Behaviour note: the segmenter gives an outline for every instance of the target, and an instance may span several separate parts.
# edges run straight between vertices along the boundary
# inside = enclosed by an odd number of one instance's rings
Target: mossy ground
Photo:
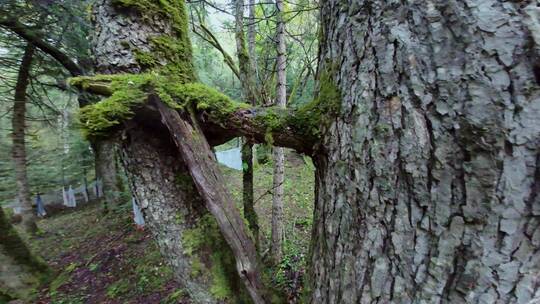
[[[178,303],[189,303],[180,287],[173,279],[171,270],[164,262],[159,250],[147,231],[136,230],[132,222],[129,205],[104,217],[101,211],[101,204],[95,203],[78,209],[61,213],[39,221],[39,226],[44,232],[41,237],[30,239],[33,249],[40,253],[56,272],[56,276],[50,284],[42,287],[39,298],[36,303]]]
[[[165,263],[156,245],[147,231],[138,231],[132,223],[129,205],[103,218],[100,204],[94,203],[74,210],[61,213],[39,221],[38,225],[44,231],[41,236],[30,239],[32,249],[41,254],[56,274],[51,283],[39,289],[39,303],[190,303],[180,286],[173,281],[171,270]],[[266,274],[279,289],[286,290],[290,299],[296,299],[300,291],[309,245],[312,219],[313,201],[313,168],[311,164],[306,164],[301,157],[289,151],[287,154],[285,190],[285,208],[286,228],[285,257],[277,269],[266,269]],[[272,164],[257,164],[255,168],[255,197],[258,201],[256,207],[260,219],[261,233],[264,237],[262,244],[267,247],[270,236],[271,198],[267,191],[272,188]],[[240,208],[242,193],[241,187],[242,181],[241,172],[221,167],[229,189]],[[221,288],[220,280],[228,280],[227,274],[220,271],[220,267],[216,267],[209,275],[214,283],[213,293],[228,298],[228,290]],[[218,252],[214,257],[216,266],[223,263]],[[195,266],[193,275],[199,275]]]

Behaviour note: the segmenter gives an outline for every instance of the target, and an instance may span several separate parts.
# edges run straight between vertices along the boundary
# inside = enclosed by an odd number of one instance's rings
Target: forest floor
[[[32,248],[50,264],[57,274],[50,284],[41,288],[37,303],[73,304],[78,303],[189,303],[180,287],[173,279],[171,270],[164,261],[155,243],[147,230],[136,229],[132,219],[130,204],[126,204],[114,212],[103,216],[100,203],[93,203],[71,210],[67,210],[41,220],[38,224],[43,234],[31,240]],[[287,157],[284,206],[286,220],[285,227],[284,259],[280,266],[266,270],[272,273],[274,285],[287,293],[290,303],[295,303],[298,299],[301,291],[306,259],[311,231],[313,204],[313,167],[310,161],[291,153]],[[267,253],[270,230],[272,192],[272,164],[255,166],[255,199],[262,235],[262,254]],[[242,194],[241,172],[223,167],[221,168],[233,196],[240,207]]]

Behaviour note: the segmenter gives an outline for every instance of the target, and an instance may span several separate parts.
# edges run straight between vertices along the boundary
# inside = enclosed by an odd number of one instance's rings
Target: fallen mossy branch
[[[90,137],[105,137],[124,122],[134,117],[137,110],[147,105],[148,97],[155,94],[168,106],[179,111],[193,109],[199,119],[204,130],[211,129],[214,135],[225,134],[248,137],[254,141],[292,148],[309,155],[314,149],[313,145],[318,141],[325,114],[338,110],[332,104],[339,103],[339,95],[331,88],[327,94],[322,88],[319,98],[297,109],[283,109],[275,107],[254,107],[247,104],[234,101],[225,95],[201,83],[184,83],[174,77],[165,76],[152,72],[143,74],[100,75],[92,77],[79,77],[71,79],[70,84],[82,90],[107,97],[101,101],[82,108],[79,117],[85,134]],[[336,100],[336,102],[329,103],[325,100]],[[321,102],[324,97],[325,103]]]

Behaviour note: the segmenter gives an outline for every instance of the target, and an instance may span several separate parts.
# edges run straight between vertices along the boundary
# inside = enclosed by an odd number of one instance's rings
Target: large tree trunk
[[[284,168],[285,160],[283,147],[273,147],[273,154],[274,167],[273,178],[273,190],[272,213],[272,230],[271,253],[272,260],[274,264],[280,263],[282,258],[283,252],[284,224],[283,204],[284,188]],[[282,0],[276,0],[277,18],[276,40],[277,48],[277,71],[276,104],[277,106],[285,108],[287,103],[286,88],[286,55],[285,32],[284,9],[284,4]]]
[[[540,119],[540,90],[533,73],[531,40],[523,22],[522,3],[489,0],[451,1],[345,1],[331,0],[322,2],[323,37],[321,55],[321,92],[328,92],[334,86],[341,94],[339,114],[324,131],[323,150],[315,159],[317,166],[317,189],[311,263],[311,303],[526,303],[539,294],[540,252]]]
[[[12,124],[12,135],[13,139],[12,154],[14,165],[16,178],[17,192],[17,199],[21,210],[22,220],[22,224],[26,231],[32,234],[37,231],[36,219],[36,215],[32,206],[31,198],[27,175],[27,167],[25,139],[26,127],[26,112],[27,90],[30,80],[30,73],[35,47],[29,43],[26,47],[24,53],[19,69],[15,90],[13,111]]]
[[[174,271],[176,279],[186,290],[192,300],[196,303],[218,303],[220,299],[234,300],[234,291],[241,288],[235,269],[234,259],[215,224],[205,208],[204,202],[199,195],[175,146],[170,140],[167,130],[144,126],[142,121],[138,127],[127,132],[122,147],[122,158],[129,177],[131,189],[144,214],[147,225],[157,242],[163,255]]]
[[[121,134],[109,134],[121,140],[123,162],[129,177],[132,191],[140,205],[149,228],[156,239],[164,256],[172,267],[177,279],[185,288],[194,303],[239,303],[250,302],[241,280],[255,286],[248,288],[252,297],[258,293],[261,286],[256,268],[255,248],[248,237],[241,239],[250,243],[232,244],[235,240],[231,235],[240,235],[239,225],[243,225],[238,212],[231,200],[232,212],[236,212],[237,220],[233,222],[215,218],[219,197],[205,196],[206,200],[202,199],[184,162],[182,154],[172,139],[177,134],[170,134],[154,111],[140,109],[135,118],[125,123]],[[167,73],[177,81],[195,81],[190,44],[187,31],[187,17],[184,10],[184,1],[161,1],[151,7],[143,7],[137,2],[118,0],[98,0],[93,8],[96,32],[94,47],[98,71],[106,74],[131,73],[135,74],[151,70]],[[231,225],[234,229],[224,238],[223,225]],[[189,170],[196,171],[198,163],[190,162]],[[200,135],[191,133],[189,139],[196,142]],[[241,270],[242,280],[237,273],[236,269]],[[196,175],[202,179],[210,175]],[[234,249],[237,261],[229,246]],[[212,213],[208,213],[205,202]]]

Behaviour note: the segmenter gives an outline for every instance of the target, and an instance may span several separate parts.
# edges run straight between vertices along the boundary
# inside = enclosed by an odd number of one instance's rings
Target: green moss
[[[192,270],[191,275],[195,277],[204,276],[211,282],[210,291],[213,296],[221,300],[227,300],[233,303],[242,303],[247,301],[248,297],[240,280],[236,271],[234,256],[222,236],[216,221],[209,213],[198,220],[198,222],[195,227],[184,232],[182,239],[184,248],[184,254],[190,256],[192,261]]]
[[[71,263],[51,282],[49,288],[50,292],[54,293],[55,292],[63,285],[70,281],[71,277],[71,273],[76,269],[78,265],[75,263]]]
[[[338,114],[341,108],[341,94],[333,80],[330,72],[326,72],[321,74],[319,82],[320,82],[320,86],[319,93],[315,99],[309,103],[297,109],[296,113],[288,119],[288,123],[294,125],[306,135],[316,138],[320,137],[323,129],[330,123],[330,118]]]
[[[157,66],[159,63],[155,57],[150,53],[141,51],[137,49],[132,52],[135,54],[135,58],[139,64],[143,69],[148,69]]]
[[[95,83],[101,83],[105,86],[112,92],[111,96],[99,102],[83,107],[80,111],[79,116],[84,134],[88,137],[100,137],[124,121],[132,117],[134,114],[133,110],[146,102],[148,90],[155,79],[154,75],[146,74],[139,74],[135,75],[123,74],[122,75],[87,77],[83,77],[75,78],[70,81],[71,84],[84,88],[88,87],[90,82]]]
[[[110,298],[121,298],[121,297],[129,292],[131,288],[131,284],[128,280],[120,279],[120,280],[115,282],[107,287],[107,296]]]
[[[188,22],[185,7],[185,2],[181,0],[161,0],[157,1],[147,0],[113,0],[113,4],[117,6],[136,10],[143,18],[149,22],[153,22],[155,16],[168,20],[172,28],[172,33],[155,36],[150,39],[150,51],[134,50],[135,58],[144,70],[149,70],[176,77],[178,81],[183,82],[196,81],[192,57],[192,49],[188,31]]]
[[[80,110],[79,117],[84,134],[88,137],[100,137],[106,135],[113,129],[125,121],[133,117],[135,110],[145,104],[149,94],[156,93],[169,107],[181,110],[196,109],[205,112],[209,117],[218,121],[223,121],[228,118],[230,114],[238,110],[248,108],[249,105],[235,102],[223,94],[205,85],[198,83],[185,83],[179,82],[176,76],[164,76],[153,72],[133,75],[126,74],[114,75],[100,75],[93,77],[80,77],[71,79],[70,84],[84,89],[97,88],[105,94],[110,94],[108,98],[96,103],[88,105]]]
[[[267,144],[273,145],[273,134],[277,132],[281,132],[285,127],[292,128],[295,133],[302,135],[307,139],[311,139],[311,141],[316,141],[321,135],[323,129],[329,125],[330,119],[339,113],[341,105],[341,94],[335,85],[330,73],[323,73],[320,78],[320,90],[318,96],[312,101],[296,109],[289,110],[274,108],[270,108],[263,110],[260,114],[255,117],[255,121],[262,127],[266,129],[265,140]]]
[[[182,105],[180,107],[186,108],[190,106],[197,110],[204,111],[210,118],[214,118],[218,122],[229,117],[230,114],[236,111],[249,108],[250,106],[246,104],[235,102],[225,95],[201,83],[185,83],[187,84],[168,85],[163,87],[163,92],[169,96],[160,95],[161,98],[170,99],[174,100],[176,104]]]

